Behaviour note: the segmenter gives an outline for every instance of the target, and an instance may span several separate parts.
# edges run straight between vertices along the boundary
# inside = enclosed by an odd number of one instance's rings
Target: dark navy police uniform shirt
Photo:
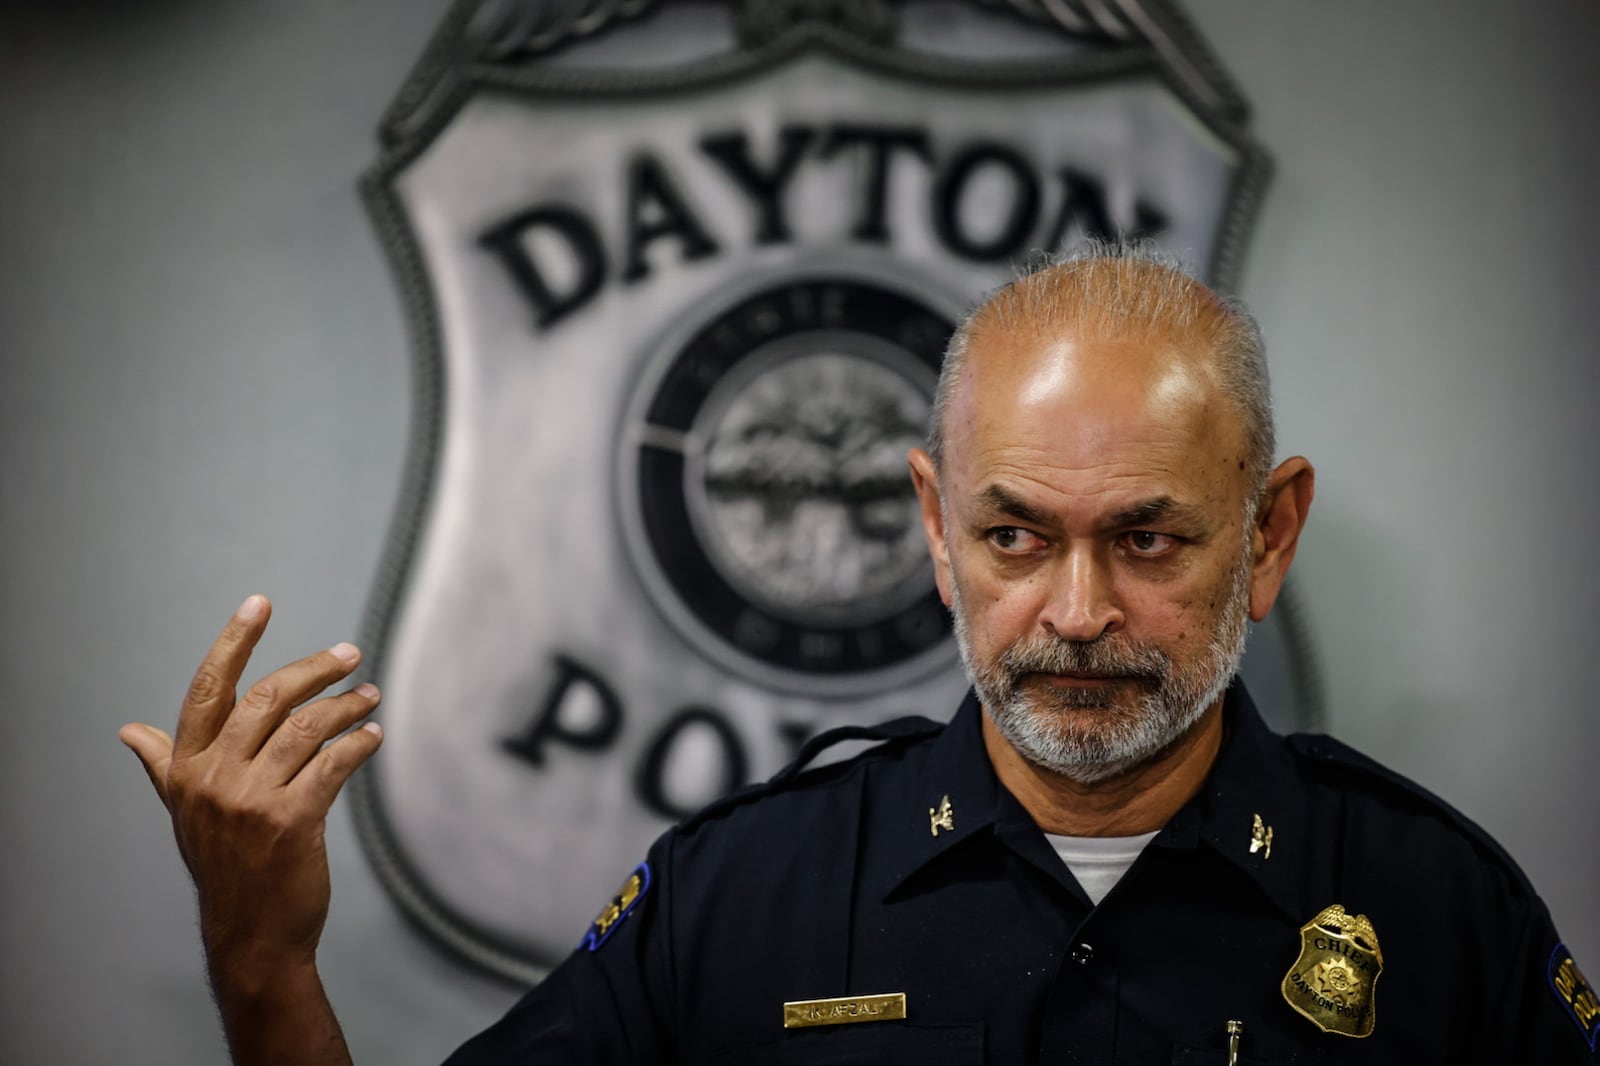
[[[1593,1063],[1600,1006],[1557,936],[1546,909],[1512,861],[1480,830],[1424,791],[1328,737],[1271,734],[1237,682],[1225,699],[1226,740],[1204,788],[1166,825],[1099,905],[1093,905],[1019,803],[998,783],[983,746],[978,702],[970,696],[947,728],[912,718],[885,731],[898,736],[852,760],[778,778],[717,804],[661,837],[628,887],[576,952],[501,1021],[456,1052],[451,1066],[524,1063],[843,1064],[1227,1064],[1230,1020],[1239,1022],[1238,1063],[1530,1064]],[[904,1019],[785,1029],[785,1002],[904,993]],[[1329,1032],[1289,1004],[1286,988],[1323,1006],[1311,1012],[1371,1024],[1367,1037]],[[1308,924],[1335,904],[1367,921],[1352,941]]]

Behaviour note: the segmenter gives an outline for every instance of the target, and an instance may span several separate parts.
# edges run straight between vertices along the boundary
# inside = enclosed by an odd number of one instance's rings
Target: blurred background
[[[0,21],[0,527],[11,560],[0,571],[0,820],[6,852],[0,864],[0,1057],[9,1062],[216,1062],[225,1057],[201,970],[190,887],[142,771],[114,734],[130,718],[169,724],[197,658],[240,598],[257,590],[274,598],[276,619],[256,659],[264,667],[359,634],[400,488],[413,402],[403,304],[355,187],[377,156],[378,121],[447,8],[438,0],[314,4],[82,3],[6,5]],[[1253,104],[1252,132],[1277,163],[1237,280],[1268,336],[1282,454],[1304,453],[1318,466],[1318,500],[1295,568],[1307,625],[1324,671],[1326,729],[1436,791],[1496,836],[1538,886],[1580,963],[1600,967],[1600,804],[1591,785],[1600,729],[1590,698],[1597,570],[1585,538],[1597,526],[1592,405],[1600,396],[1596,197],[1599,8],[1579,0],[1530,4],[1195,0],[1184,8]],[[432,1063],[506,1008],[516,989],[458,965],[408,929],[371,871],[341,800],[329,827],[336,895],[322,951],[325,979],[359,1062]]]

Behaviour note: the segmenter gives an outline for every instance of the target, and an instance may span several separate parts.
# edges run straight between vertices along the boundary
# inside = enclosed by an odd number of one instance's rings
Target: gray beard
[[[1086,785],[1113,778],[1156,757],[1184,735],[1222,695],[1242,659],[1248,630],[1249,554],[1245,554],[1234,571],[1230,593],[1203,654],[1186,664],[1175,664],[1168,654],[1154,646],[1105,635],[1093,641],[1073,641],[1041,633],[1018,639],[990,664],[975,663],[958,584],[954,582],[951,607],[961,660],[982,704],[999,731],[1027,761]],[[1111,675],[1125,680],[1105,688],[1055,688],[1029,674]],[[1130,707],[1125,703],[1129,684],[1142,690]]]

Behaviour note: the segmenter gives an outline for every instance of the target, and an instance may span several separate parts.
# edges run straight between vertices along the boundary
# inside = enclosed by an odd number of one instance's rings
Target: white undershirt
[[[1095,905],[1099,904],[1158,833],[1157,832],[1125,837],[1077,837],[1046,834],[1048,840]]]

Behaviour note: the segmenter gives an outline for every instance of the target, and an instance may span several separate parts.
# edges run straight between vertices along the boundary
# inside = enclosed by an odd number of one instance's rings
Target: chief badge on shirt
[[[1301,929],[1302,951],[1282,982],[1282,994],[1290,1006],[1324,1031],[1357,1038],[1369,1036],[1374,1029],[1374,988],[1384,966],[1377,936],[1370,920],[1364,914],[1348,915],[1342,905],[1334,904],[1321,911]]]

